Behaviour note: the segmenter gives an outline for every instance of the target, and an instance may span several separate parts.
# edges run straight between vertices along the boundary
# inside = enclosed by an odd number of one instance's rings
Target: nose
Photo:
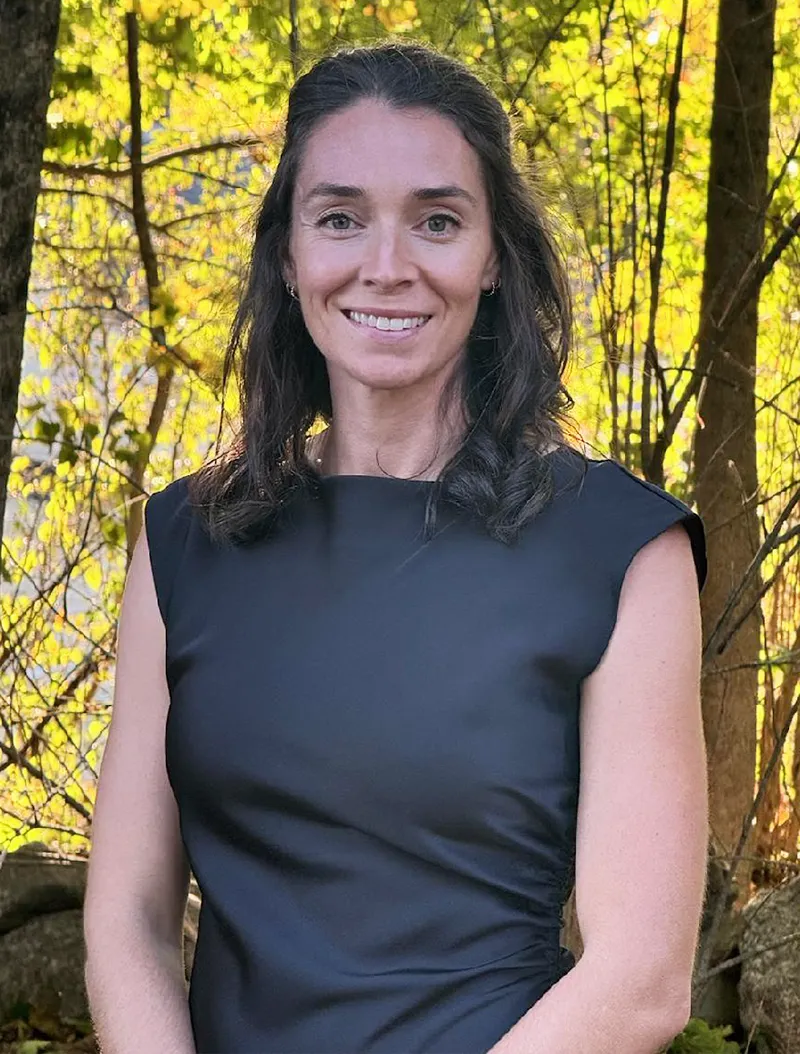
[[[390,289],[404,282],[413,281],[417,274],[410,249],[403,230],[396,226],[375,226],[367,240],[365,251],[361,266],[361,279],[366,285],[383,289]]]

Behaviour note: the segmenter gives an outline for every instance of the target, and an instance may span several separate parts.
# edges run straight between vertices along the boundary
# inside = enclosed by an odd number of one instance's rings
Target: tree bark
[[[0,535],[3,523],[22,364],[28,288],[32,257],[35,212],[40,184],[40,170],[46,138],[46,117],[53,73],[60,15],[60,0],[0,0],[0,181]]]
[[[710,167],[700,335],[696,366],[704,377],[697,404],[699,421],[694,440],[695,500],[708,532],[709,573],[702,600],[706,640],[715,630],[732,591],[741,582],[760,541],[756,505],[758,488],[755,399],[758,316],[757,292],[723,335],[718,328],[726,309],[750,267],[763,253],[775,22],[775,0],[720,0],[713,104],[710,137]],[[751,614],[733,636],[723,631],[706,656],[703,680],[703,705],[709,764],[711,837],[714,850],[729,857],[739,840],[747,811],[752,804],[756,750],[756,706],[758,675],[756,664],[760,647],[760,611],[754,598],[761,581],[755,574],[725,624],[731,625],[752,606]]]

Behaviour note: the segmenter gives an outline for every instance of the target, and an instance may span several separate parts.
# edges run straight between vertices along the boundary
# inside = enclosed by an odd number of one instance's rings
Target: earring
[[[499,277],[496,281],[492,280],[491,290],[486,291],[487,295],[494,295],[497,289],[499,289],[501,285],[501,280]]]
[[[297,299],[297,298],[294,286],[287,282],[285,282],[287,290],[292,298]]]

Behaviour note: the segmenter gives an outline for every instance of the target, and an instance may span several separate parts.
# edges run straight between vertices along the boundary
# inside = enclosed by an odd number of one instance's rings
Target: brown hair
[[[233,446],[190,477],[189,494],[214,540],[242,543],[266,534],[291,496],[318,487],[319,476],[306,457],[309,428],[319,419],[331,422],[332,408],[325,360],[308,333],[299,306],[285,288],[281,264],[287,258],[293,191],[306,144],[319,121],[361,100],[374,99],[401,109],[424,108],[449,118],[478,154],[487,193],[503,283],[494,296],[482,295],[463,358],[442,395],[440,416],[454,396],[462,398],[467,429],[463,443],[440,473],[426,506],[425,532],[434,529],[437,503],[442,497],[475,514],[496,539],[510,542],[552,497],[552,467],[540,453],[552,445],[565,446],[561,422],[574,404],[562,382],[571,342],[572,311],[566,271],[547,224],[537,192],[513,162],[510,121],[496,95],[462,63],[423,44],[392,41],[363,47],[345,47],[317,61],[294,85],[290,93],[284,146],[274,176],[258,213],[253,248],[225,359],[223,389],[232,371],[238,372],[242,413],[240,429]]]

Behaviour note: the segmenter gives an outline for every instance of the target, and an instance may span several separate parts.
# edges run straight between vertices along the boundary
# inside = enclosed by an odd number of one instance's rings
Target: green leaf
[[[712,1027],[705,1020],[698,1018],[692,1018],[687,1024],[682,1033],[673,1040],[666,1054],[741,1054],[741,1050],[738,1044],[726,1039],[733,1029],[729,1026]]]
[[[125,538],[125,531],[123,526],[119,520],[115,519],[110,516],[106,516],[100,520],[100,529],[103,536],[110,546],[116,548],[123,545]]]
[[[176,58],[186,63],[190,63],[193,58],[195,53],[194,34],[190,25],[188,19],[180,19],[177,21],[182,23],[173,43],[173,50]]]
[[[52,126],[48,124],[47,145],[49,149],[64,151],[71,154],[89,156],[91,152],[91,146],[93,138],[92,128],[87,124],[80,122],[61,122]]]
[[[100,430],[98,425],[94,422],[87,422],[83,428],[81,440],[81,445],[90,449],[92,441],[99,435]]]
[[[101,154],[112,163],[117,161],[124,152],[122,144],[117,138],[107,138],[104,142],[100,149]]]
[[[34,428],[34,438],[39,441],[50,444],[54,442],[59,433],[61,426],[61,422],[53,422],[37,417]]]

